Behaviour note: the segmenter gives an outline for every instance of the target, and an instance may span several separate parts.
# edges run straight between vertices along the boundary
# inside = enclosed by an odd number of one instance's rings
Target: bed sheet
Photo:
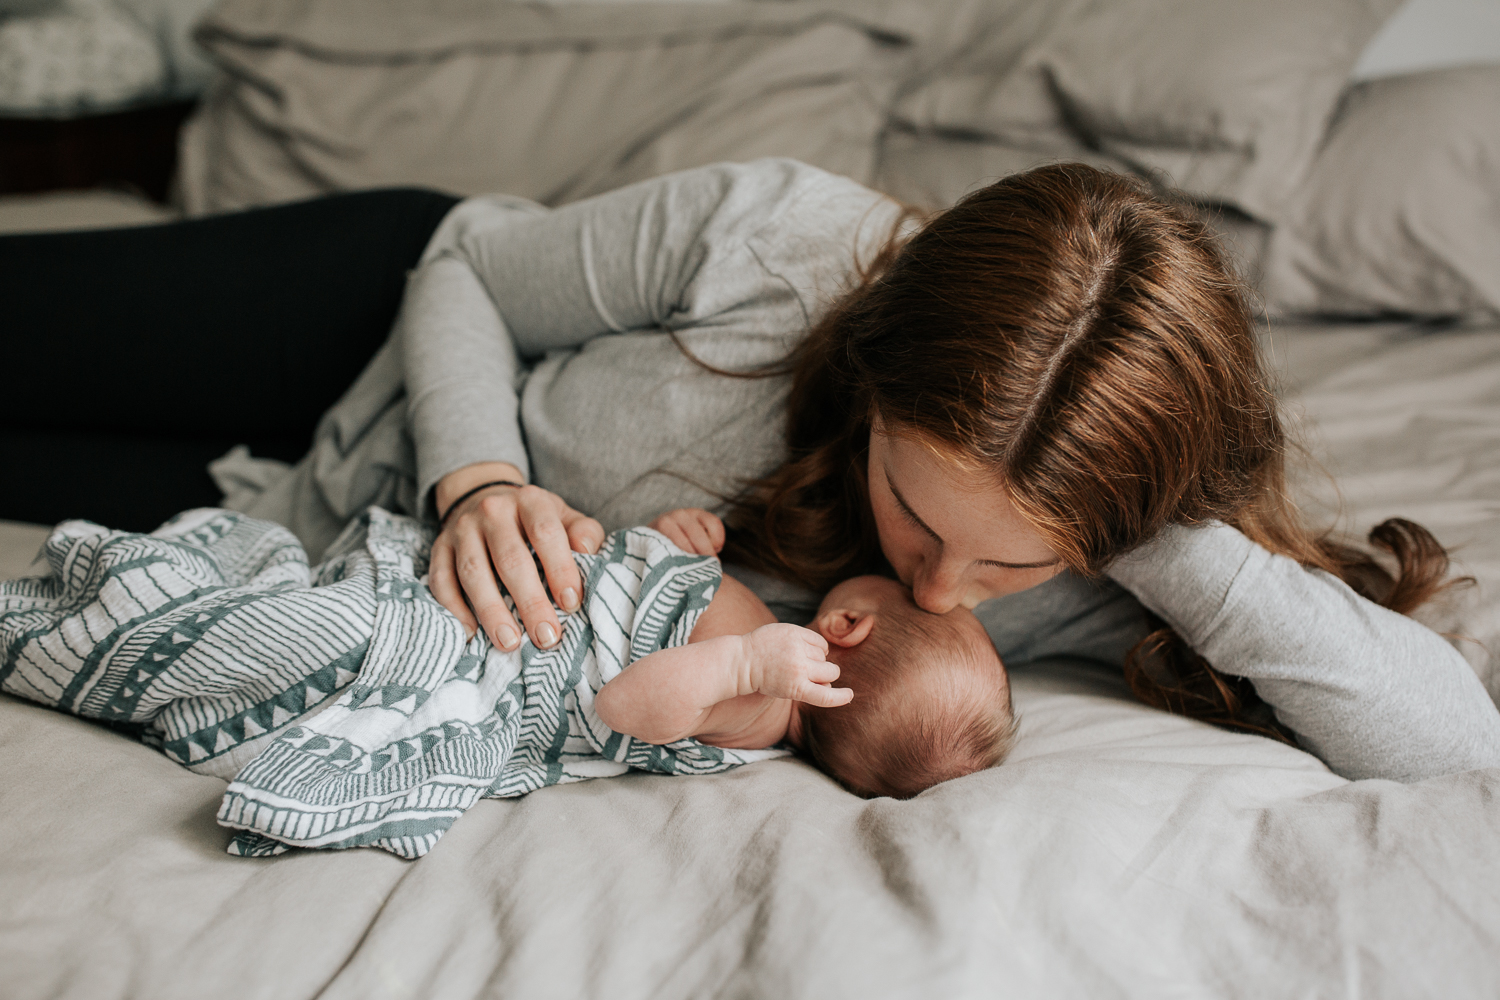
[[[233,859],[213,815],[223,788],[108,730],[9,699],[0,700],[1,963],[11,997],[397,997],[1010,996],[1035,997],[1496,996],[1500,984],[1494,953],[1500,922],[1500,772],[1470,772],[1412,785],[1340,779],[1302,751],[1156,712],[1134,703],[1113,671],[1054,662],[1015,672],[1021,734],[1014,758],[1001,768],[942,785],[910,802],[857,800],[802,763],[777,760],[716,777],[629,776],[543,790],[520,800],[480,802],[425,859],[411,864],[377,851],[297,852],[275,859]],[[1400,512],[1426,523],[1460,552],[1481,586],[1447,613],[1493,646],[1500,572],[1500,327],[1437,330],[1389,325],[1277,328],[1268,337],[1291,408],[1306,414],[1307,440],[1340,481],[1350,524]],[[1470,656],[1495,691],[1491,660]]]

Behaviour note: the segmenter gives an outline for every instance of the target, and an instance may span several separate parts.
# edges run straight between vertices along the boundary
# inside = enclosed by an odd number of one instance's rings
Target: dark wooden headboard
[[[176,161],[180,129],[196,102],[178,102],[70,119],[0,118],[0,193],[26,193],[66,189],[82,189],[111,186],[133,189],[158,202],[165,202]]]

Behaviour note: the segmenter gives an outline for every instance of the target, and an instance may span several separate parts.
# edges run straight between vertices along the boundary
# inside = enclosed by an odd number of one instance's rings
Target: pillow
[[[1365,82],[1351,88],[1305,182],[1275,220],[1264,264],[1263,291],[1268,311],[1361,314],[1399,313],[1432,316],[1500,313],[1500,65],[1438,70]]]
[[[1056,162],[1083,162],[1105,170],[1125,172],[1125,166],[1118,161],[1095,153],[1079,143],[1073,148],[1030,149],[940,134],[921,134],[902,129],[889,129],[881,139],[879,164],[873,187],[902,202],[926,212],[946,209],[971,192],[1011,174]]]
[[[203,52],[192,39],[191,34],[196,22],[217,0],[113,0],[114,6],[134,18],[139,25],[159,40],[170,74],[170,92],[173,99],[190,99],[199,96],[206,88],[214,70]]]
[[[112,111],[144,100],[161,98],[167,86],[167,70],[156,39],[127,15],[107,5],[77,4],[76,9],[42,10],[35,15],[0,18],[0,115],[19,117],[68,117]]]
[[[0,17],[17,15],[28,16],[55,12],[63,6],[62,0],[0,0]]]
[[[414,183],[465,194],[500,191],[555,205],[668,171],[722,161],[786,155],[868,183],[873,173],[875,138],[884,124],[901,46],[843,16],[816,6],[776,3],[661,3],[541,5],[460,0],[433,6],[386,0],[232,0],[211,12],[198,36],[226,71],[184,133],[179,181],[185,205],[193,214],[298,198],[334,190]]]
[[[897,106],[897,117],[913,128],[975,135],[1021,148],[1061,152],[1078,141],[1206,201],[1230,203],[1254,215],[1268,216],[1291,195],[1311,159],[1354,62],[1398,0],[1262,0],[1234,3],[1203,3],[1198,0],[976,0],[963,26],[970,39]]]
[[[1493,0],[1407,0],[1367,47],[1352,71],[1352,80],[1362,80],[1455,66],[1477,64],[1500,64],[1500,5]]]

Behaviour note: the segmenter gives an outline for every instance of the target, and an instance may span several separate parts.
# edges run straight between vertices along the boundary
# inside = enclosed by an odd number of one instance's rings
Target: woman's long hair
[[[1365,553],[1308,529],[1286,495],[1286,437],[1258,351],[1246,293],[1204,225],[1131,179],[1074,163],[1042,167],[1004,179],[968,196],[904,243],[891,242],[790,358],[789,461],[741,494],[730,516],[729,558],[821,590],[854,574],[887,571],[866,492],[867,450],[872,417],[896,433],[918,435],[970,467],[985,469],[1068,568],[1092,576],[1169,525],[1225,520],[1268,549],[1339,577],[1370,599],[1405,614],[1443,588],[1449,560],[1432,535],[1408,521],[1386,521],[1370,538],[1395,560],[1395,574]],[[1270,730],[1247,683],[1220,675],[1163,626],[1130,652],[1125,671],[1134,692],[1148,704],[1231,727]]]

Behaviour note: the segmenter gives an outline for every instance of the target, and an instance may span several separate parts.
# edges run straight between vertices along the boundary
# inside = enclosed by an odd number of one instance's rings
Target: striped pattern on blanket
[[[597,555],[574,554],[585,580],[585,606],[563,620],[562,641],[547,651],[526,643],[506,654],[481,635],[466,641],[461,624],[433,600],[423,580],[433,531],[419,522],[372,508],[350,525],[318,567],[310,568],[296,538],[277,525],[214,508],[186,512],[150,535],[113,532],[80,520],[61,524],[45,545],[50,577],[0,583],[0,688],[73,714],[126,726],[190,769],[232,779],[219,811],[220,823],[242,831],[229,847],[232,854],[277,854],[291,846],[339,848],[373,845],[408,858],[420,857],[480,796],[517,796],[544,786],[640,769],[673,774],[709,773],[781,753],[718,749],[689,740],[656,747],[610,731],[592,710],[595,693],[627,664],[657,648],[684,643],[721,580],[717,560],[684,554],[658,533],[639,528],[615,533]]]

